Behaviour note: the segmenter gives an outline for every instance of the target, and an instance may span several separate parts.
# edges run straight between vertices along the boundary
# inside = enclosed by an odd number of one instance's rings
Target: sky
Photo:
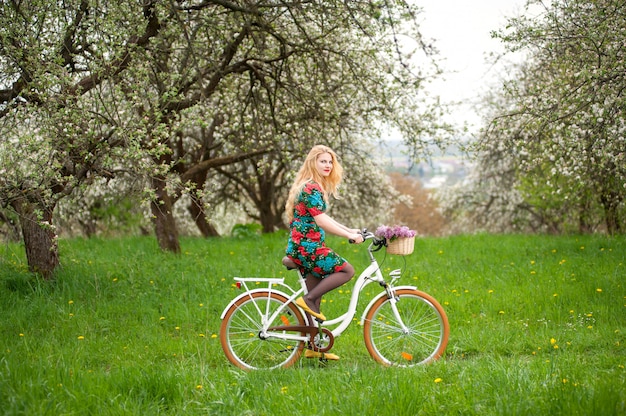
[[[518,15],[524,11],[525,0],[414,0],[423,10],[420,21],[421,32],[424,37],[434,39],[441,58],[445,59],[444,64],[446,71],[445,80],[434,83],[427,88],[430,94],[440,96],[443,103],[462,101],[464,105],[454,110],[449,120],[459,125],[466,123],[470,126],[470,132],[480,125],[480,117],[473,109],[475,104],[487,88],[498,76],[498,67],[493,68],[487,62],[486,58],[489,52],[503,52],[503,46],[499,41],[491,38],[490,32],[502,28],[506,22],[506,18]]]

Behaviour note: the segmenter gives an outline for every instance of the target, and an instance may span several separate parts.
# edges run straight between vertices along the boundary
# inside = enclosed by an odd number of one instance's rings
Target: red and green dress
[[[302,190],[298,195],[294,203],[293,219],[290,223],[290,234],[286,250],[286,254],[297,264],[303,276],[312,275],[318,278],[323,278],[328,275],[343,270],[347,261],[325,245],[325,231],[316,224],[314,217],[327,211],[322,189],[318,183],[312,181],[305,184]]]

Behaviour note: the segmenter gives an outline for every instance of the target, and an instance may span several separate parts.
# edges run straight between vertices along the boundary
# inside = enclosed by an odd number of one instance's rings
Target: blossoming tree
[[[463,210],[486,228],[503,229],[510,227],[558,232],[568,231],[589,232],[602,229],[611,234],[622,232],[626,215],[626,95],[626,4],[610,1],[556,0],[549,3],[533,0],[528,4],[540,7],[544,12],[537,16],[526,15],[510,19],[506,28],[496,34],[511,51],[524,52],[528,58],[492,98],[490,121],[475,146],[479,156],[473,187],[457,194],[455,201]]]

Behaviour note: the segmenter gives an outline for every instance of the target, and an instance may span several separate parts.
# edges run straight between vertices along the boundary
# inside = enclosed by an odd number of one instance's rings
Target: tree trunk
[[[621,201],[620,197],[617,193],[613,192],[606,192],[600,195],[601,202],[604,208],[606,229],[609,235],[615,235],[621,233],[621,228],[618,208]]]
[[[45,279],[51,279],[55,270],[59,264],[57,236],[52,225],[52,218],[55,205],[49,206],[33,203],[24,198],[16,199],[10,203],[18,214],[25,246],[28,265],[31,272],[39,274]]]
[[[286,229],[282,219],[282,211],[277,213],[278,209],[273,202],[268,198],[262,198],[257,205],[259,213],[259,221],[262,226],[262,233],[271,233],[279,229]]]
[[[207,220],[202,203],[194,192],[190,194],[191,199],[191,203],[188,207],[188,211],[189,211],[193,219],[199,230],[204,237],[219,236],[218,232],[212,224]]]
[[[155,226],[155,232],[158,243],[160,247],[163,251],[168,251],[176,253],[181,253],[178,233],[174,217],[172,211],[172,201],[166,189],[166,183],[164,179],[159,177],[152,178],[152,185],[155,192],[155,199],[150,203]]]
[[[579,211],[578,220],[579,218],[578,227],[578,232],[581,234],[591,234],[593,231],[593,227],[591,221],[591,202],[588,197],[584,197],[579,206]]]

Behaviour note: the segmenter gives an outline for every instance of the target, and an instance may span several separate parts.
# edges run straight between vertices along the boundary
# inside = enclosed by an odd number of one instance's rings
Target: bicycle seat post
[[[301,273],[300,270],[294,261],[292,260],[287,256],[285,256],[282,260],[283,265],[289,270],[296,270],[296,271],[298,275],[298,281],[303,289],[303,293],[306,295],[308,292],[307,286],[306,285],[306,281],[304,277]]]
[[[302,274],[301,273],[299,269],[297,270],[298,276],[298,280],[303,290],[303,293],[304,295],[308,294],[308,289],[306,284],[306,280]]]

